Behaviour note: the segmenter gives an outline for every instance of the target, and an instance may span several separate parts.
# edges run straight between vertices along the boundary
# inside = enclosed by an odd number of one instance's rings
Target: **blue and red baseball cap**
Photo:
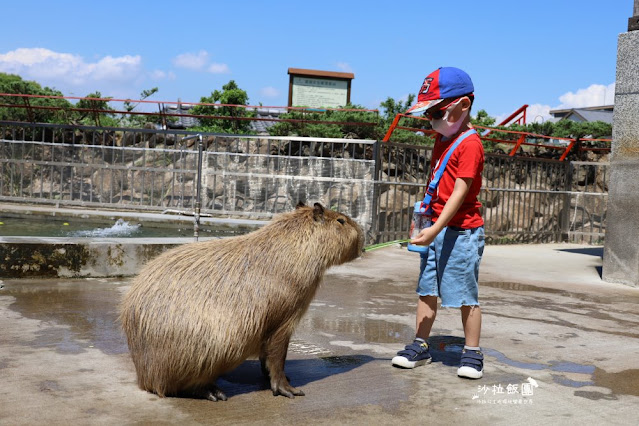
[[[407,110],[405,114],[410,114],[414,115],[422,113],[428,109],[440,103],[445,99],[459,97],[474,93],[474,87],[471,79],[469,75],[461,69],[453,67],[440,67],[425,78],[418,94],[417,103]]]

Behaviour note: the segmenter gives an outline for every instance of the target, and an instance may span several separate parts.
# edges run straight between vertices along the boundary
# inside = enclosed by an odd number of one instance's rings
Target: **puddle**
[[[539,292],[555,294],[561,294],[570,295],[566,291],[559,289],[549,288],[532,285],[513,282],[488,282],[482,281],[480,283],[480,287],[488,287],[506,290]]]
[[[622,394],[627,395],[639,396],[639,369],[632,369],[626,370],[616,373],[608,373],[604,370],[592,365],[586,365],[563,361],[551,361],[547,364],[531,363],[526,363],[513,360],[507,357],[502,353],[493,349],[483,349],[484,353],[497,359],[498,362],[518,368],[532,370],[547,370],[562,373],[575,373],[589,376],[589,380],[582,381],[569,379],[564,376],[557,374],[551,374],[554,382],[561,385],[574,388],[578,388],[586,386],[593,386],[602,387],[610,389],[613,395],[618,395]],[[585,397],[591,399],[611,399],[605,394],[598,392],[588,392],[582,391],[578,394],[576,391],[575,395]]]
[[[626,370],[616,373],[608,373],[604,370],[596,368],[593,375],[593,379],[595,386],[599,386],[611,389],[612,393],[616,395],[622,394],[627,395],[639,396],[639,369],[632,369]]]
[[[325,357],[320,357],[320,360],[324,362],[326,367],[332,369],[337,369],[343,371],[362,365],[368,361],[370,357],[356,356],[329,356]]]
[[[639,369],[630,369],[615,373],[609,373],[604,370],[599,368],[595,368],[592,376],[592,380],[587,382],[573,382],[571,387],[579,387],[588,385],[610,389],[611,394],[594,391],[576,391],[574,396],[578,396],[593,400],[617,400],[619,395],[626,395],[639,396]]]
[[[570,299],[598,304],[616,302],[622,297],[624,301],[635,302],[639,302],[639,293],[630,293],[625,289],[610,288],[606,290],[606,296],[601,295],[582,293],[577,290],[573,289],[569,291],[562,289],[539,286],[514,282],[488,282],[482,281],[479,283],[480,287],[486,287],[498,289],[526,292],[535,292],[553,295],[560,295]]]
[[[80,353],[89,348],[96,348],[107,354],[120,354],[128,352],[126,341],[119,327],[117,305],[120,299],[119,280],[73,280],[68,283],[57,281],[35,281],[27,280],[5,284],[2,295],[13,296],[15,300],[9,307],[27,318],[43,321],[43,328],[35,334],[34,340],[28,344],[38,347],[54,347],[59,353]]]
[[[521,369],[536,370],[547,370],[568,373],[593,374],[595,370],[594,366],[578,364],[570,362],[560,361],[552,361],[548,364],[533,363],[529,363],[512,360],[502,353],[496,350],[487,348],[482,348],[484,354],[496,358],[498,362]]]
[[[554,382],[567,387],[578,388],[586,386],[590,386],[594,385],[594,381],[578,381],[569,379],[563,376],[555,375],[551,375]]]
[[[496,306],[507,303],[509,307],[516,304],[527,309],[531,308],[547,311],[547,315],[538,315],[527,318],[536,322],[566,327],[587,332],[597,332],[633,338],[639,337],[636,331],[636,321],[632,320],[634,313],[634,301],[639,301],[633,294],[619,293],[613,290],[607,291],[605,296],[572,292],[568,292],[562,289],[547,288],[533,285],[509,282],[482,282],[480,286],[505,290],[530,293],[540,293],[533,295],[524,294],[514,299],[504,297],[490,302]],[[505,314],[498,310],[494,310],[490,314],[498,317],[516,319],[520,318]],[[608,324],[593,322],[593,319],[614,323],[614,327]],[[605,310],[600,309],[602,305],[608,306]],[[619,300],[626,304],[620,307]],[[571,316],[564,316],[560,314],[567,314]]]

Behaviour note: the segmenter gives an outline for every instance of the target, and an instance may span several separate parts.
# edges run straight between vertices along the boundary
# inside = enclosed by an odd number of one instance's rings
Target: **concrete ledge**
[[[193,237],[183,238],[93,238],[0,236],[0,278],[110,277],[135,275],[146,262],[163,252],[178,245],[196,241]],[[38,206],[23,204],[0,203],[0,215],[17,218],[35,216],[60,219],[71,218],[95,224],[100,222],[113,224],[116,219],[121,218],[155,227],[193,226],[194,218],[187,215],[99,210],[80,208],[61,208],[53,206]],[[200,226],[213,226],[220,229],[236,232],[250,232],[269,222],[265,220],[201,217]],[[213,239],[210,237],[200,237],[199,241]]]
[[[0,278],[7,278],[106,277],[135,275],[146,262],[163,252],[178,245],[193,242],[194,238],[168,238],[138,239],[134,238],[112,239],[46,238],[40,237],[0,237]]]

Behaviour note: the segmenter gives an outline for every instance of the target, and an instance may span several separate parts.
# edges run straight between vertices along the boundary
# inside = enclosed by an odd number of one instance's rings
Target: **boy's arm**
[[[457,178],[451,195],[444,207],[436,222],[430,227],[423,229],[415,239],[411,240],[411,244],[422,245],[428,245],[434,240],[437,235],[448,223],[455,215],[463,203],[470,188],[474,178]]]

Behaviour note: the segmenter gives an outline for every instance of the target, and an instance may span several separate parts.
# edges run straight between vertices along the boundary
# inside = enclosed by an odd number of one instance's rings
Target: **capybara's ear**
[[[300,200],[297,204],[295,208],[298,209],[306,206],[304,202]]]
[[[319,203],[314,203],[314,209],[313,214],[314,220],[318,221],[319,220],[323,220],[324,216],[324,207]]]

